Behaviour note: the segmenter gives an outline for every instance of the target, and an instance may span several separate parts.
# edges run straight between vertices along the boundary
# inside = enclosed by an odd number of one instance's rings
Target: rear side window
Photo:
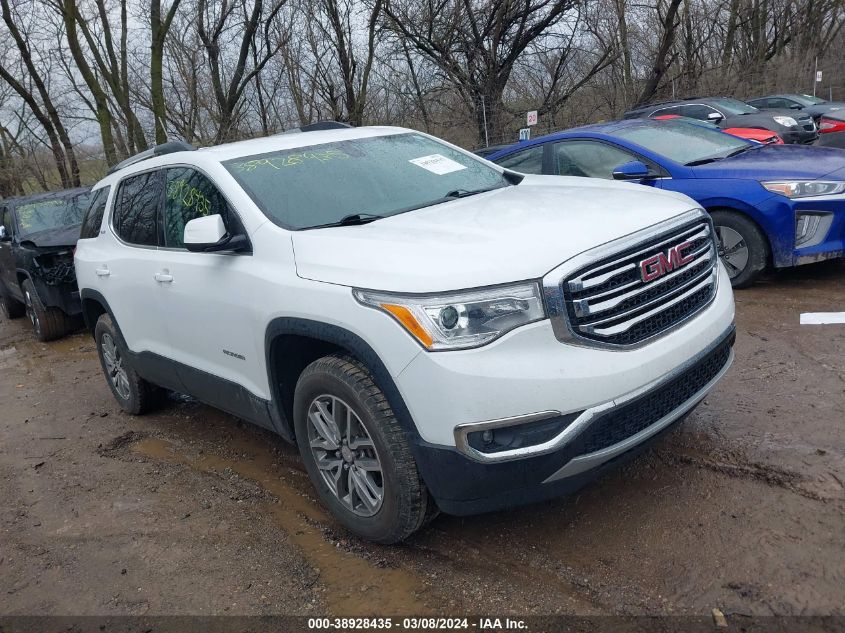
[[[663,116],[670,115],[680,115],[680,106],[671,106],[654,111],[650,116],[653,117]]]
[[[141,174],[127,178],[120,183],[117,195],[113,220],[114,231],[123,241],[137,245],[154,246],[158,245],[158,212],[161,199],[161,171],[154,171]]]
[[[203,174],[194,169],[186,167],[170,168],[165,171],[165,196],[163,220],[164,246],[172,248],[184,248],[184,227],[191,220],[201,217],[218,214],[222,217],[225,225],[231,234],[241,233],[240,224],[230,211],[227,202],[214,184]]]
[[[681,114],[688,117],[705,121],[709,120],[709,115],[714,113],[719,114],[716,110],[708,106],[700,104],[685,105],[681,109]]]
[[[612,179],[612,173],[614,169],[623,164],[637,159],[637,157],[621,149],[596,141],[567,141],[558,143],[554,145],[557,175],[564,175],[584,177]]]
[[[502,167],[521,173],[539,175],[543,173],[543,145],[538,145],[507,156],[495,162]]]
[[[110,186],[106,186],[91,193],[89,203],[83,221],[81,230],[80,239],[94,238],[98,236],[102,222],[110,189]]]

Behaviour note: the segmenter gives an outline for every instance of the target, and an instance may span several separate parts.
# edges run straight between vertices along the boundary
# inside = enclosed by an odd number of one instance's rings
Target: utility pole
[[[818,72],[818,59],[816,55],[815,60],[815,64],[813,78],[813,95],[815,98],[816,94],[816,88]]]

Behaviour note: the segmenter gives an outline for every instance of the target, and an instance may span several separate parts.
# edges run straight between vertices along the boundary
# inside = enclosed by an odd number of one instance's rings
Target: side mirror
[[[9,241],[11,240],[11,236],[7,233],[6,228],[4,225],[0,225],[0,241]]]
[[[230,235],[227,231],[222,218],[219,214],[192,219],[185,226],[183,239],[186,249],[192,252],[209,252],[240,251],[245,249],[248,245],[247,239],[242,235]]]
[[[790,105],[789,108],[795,110],[801,110],[802,108],[802,106],[800,104],[794,103]]]
[[[623,164],[615,168],[612,173],[613,180],[634,180],[650,178],[656,177],[650,170],[647,165],[639,161],[633,161]]]
[[[712,113],[708,113],[707,118],[710,121],[717,122],[722,121],[723,117],[720,113],[716,112],[710,112]]]

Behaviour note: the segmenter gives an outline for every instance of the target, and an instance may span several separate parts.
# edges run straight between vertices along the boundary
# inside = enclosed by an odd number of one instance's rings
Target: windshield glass
[[[509,183],[499,171],[441,143],[418,134],[404,133],[392,135],[342,141],[239,158],[223,163],[227,169],[268,217],[281,226],[296,230],[336,223],[355,214],[384,217],[442,202],[449,197],[505,186]]]
[[[24,203],[16,207],[17,222],[21,235],[27,235],[46,230],[69,227],[81,224],[85,209],[87,205],[88,194],[53,198]]]
[[[813,105],[817,105],[826,103],[826,100],[808,95],[802,94],[800,95],[794,95],[793,98],[797,101],[801,103],[805,106]]]
[[[728,114],[733,115],[753,114],[759,112],[758,109],[745,103],[735,99],[725,98],[720,98],[713,101],[714,105]]]
[[[686,164],[712,158],[722,158],[739,150],[753,148],[755,144],[714,129],[697,125],[693,125],[676,120],[667,120],[657,123],[623,128],[613,132],[614,135],[637,144],[648,150],[682,164]]]

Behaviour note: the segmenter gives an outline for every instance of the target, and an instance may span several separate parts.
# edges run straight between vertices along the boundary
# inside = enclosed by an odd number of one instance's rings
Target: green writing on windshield
[[[239,163],[235,163],[233,166],[238,172],[251,172],[260,169],[266,169],[281,170],[288,167],[292,167],[304,164],[313,163],[313,161],[321,162],[325,162],[338,159],[348,159],[349,155],[337,149],[327,149],[323,150],[295,153],[267,158],[255,159]]]

